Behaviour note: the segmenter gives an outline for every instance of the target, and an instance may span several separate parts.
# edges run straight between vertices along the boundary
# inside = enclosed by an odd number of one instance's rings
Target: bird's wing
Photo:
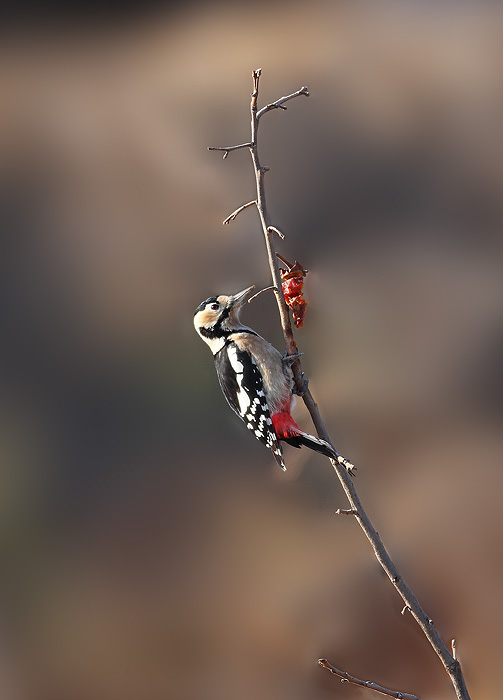
[[[230,406],[254,434],[264,445],[272,450],[275,459],[281,468],[285,468],[281,447],[274,430],[264,390],[262,375],[251,354],[247,351],[240,350],[232,340],[228,345],[215,355],[215,362],[217,366],[217,373],[222,390]]]

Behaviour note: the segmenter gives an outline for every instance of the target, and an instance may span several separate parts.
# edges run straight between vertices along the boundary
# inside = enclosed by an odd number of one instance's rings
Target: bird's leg
[[[282,357],[282,361],[285,366],[290,367],[294,361],[301,357],[305,353],[296,353],[288,356],[288,351],[286,351]],[[309,379],[304,379],[304,372],[302,372],[302,377],[304,381],[303,389],[296,388],[295,382],[293,386],[292,393],[300,397],[304,396],[304,395],[308,388]]]

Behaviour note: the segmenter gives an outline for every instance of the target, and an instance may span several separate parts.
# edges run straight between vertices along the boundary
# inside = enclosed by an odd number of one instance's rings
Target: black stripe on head
[[[194,316],[205,308],[207,304],[217,302],[217,297],[210,297],[204,301],[199,304],[194,313]]]
[[[202,336],[209,338],[223,337],[227,338],[231,335],[238,333],[245,333],[256,336],[258,335],[256,332],[248,328],[228,329],[223,329],[218,326],[207,328],[199,328],[199,331]]]
[[[222,322],[228,318],[232,307],[227,305],[223,309],[218,320],[217,325],[219,327],[221,327]]]
[[[214,327],[206,328],[203,327],[199,328],[199,333],[204,337],[212,339],[212,338],[223,337],[227,338],[230,335],[236,331],[229,330],[224,330],[217,326]]]

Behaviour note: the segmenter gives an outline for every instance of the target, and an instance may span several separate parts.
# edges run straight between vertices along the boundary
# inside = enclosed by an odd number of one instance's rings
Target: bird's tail
[[[284,471],[286,471],[286,467],[284,461],[283,453],[280,442],[276,440],[270,445],[274,458],[279,467]]]
[[[288,411],[283,411],[271,415],[273,425],[277,438],[284,441],[293,446],[298,448],[305,446],[330,458],[335,460],[346,468],[350,473],[354,473],[355,467],[351,463],[333,448],[330,444],[323,440],[302,431],[296,422]],[[277,461],[279,459],[275,456]]]
[[[295,436],[287,439],[286,442],[298,447],[305,446],[323,455],[335,460],[345,467],[349,472],[353,472],[355,469],[354,465],[334,449],[332,447],[329,443],[321,439],[299,430]]]

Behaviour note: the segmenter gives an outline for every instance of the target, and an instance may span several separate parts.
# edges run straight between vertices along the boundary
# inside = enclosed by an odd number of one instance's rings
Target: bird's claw
[[[284,354],[282,357],[282,362],[291,366],[295,360],[296,360],[301,357],[304,353],[296,353],[292,355],[288,355],[287,351],[286,350]]]
[[[303,397],[307,391],[309,387],[309,379],[305,379],[304,377],[304,373],[302,373],[302,377],[304,382],[303,388],[301,389],[300,389],[296,386],[294,386],[293,393],[299,397]]]

